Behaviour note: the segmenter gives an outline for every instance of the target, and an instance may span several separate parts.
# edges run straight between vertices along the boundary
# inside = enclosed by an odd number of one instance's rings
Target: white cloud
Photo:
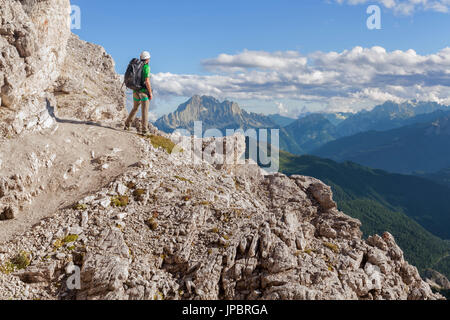
[[[156,122],[158,118],[159,118],[157,114],[153,112],[149,112],[149,121],[152,122]]]
[[[307,59],[299,54],[298,52],[292,51],[270,53],[262,51],[250,51],[246,50],[242,53],[235,55],[222,54],[217,57],[218,58],[205,60],[202,63],[205,68],[210,71],[219,71],[230,72],[241,71],[253,68],[276,70],[285,70],[292,67],[299,68],[306,67]]]
[[[278,113],[281,115],[287,115],[289,112],[289,110],[285,107],[283,103],[279,102],[276,102],[277,110],[278,108]]]
[[[210,71],[216,71],[210,75],[180,75],[169,73],[160,73],[153,76],[154,87],[158,96],[191,96],[195,94],[213,95],[219,98],[239,99],[278,100],[288,99],[312,103],[319,103],[334,109],[339,108],[343,109],[354,108],[368,102],[381,102],[386,100],[403,101],[411,99],[430,100],[450,104],[450,48],[446,48],[434,54],[421,55],[413,50],[388,52],[382,47],[363,48],[357,47],[341,52],[317,52],[305,57],[298,52],[275,52],[247,51],[234,55],[220,55],[216,58],[205,60],[202,64]]]
[[[358,5],[363,4],[371,4],[378,3],[397,14],[406,15],[410,15],[417,11],[431,11],[444,13],[448,13],[450,10],[450,0],[333,0],[340,4]]]

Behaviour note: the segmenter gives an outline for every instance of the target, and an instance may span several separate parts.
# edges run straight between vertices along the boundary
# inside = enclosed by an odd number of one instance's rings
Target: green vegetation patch
[[[214,233],[218,234],[219,233],[219,229],[216,227],[215,227],[210,230],[213,234]]]
[[[5,263],[4,265],[0,266],[0,272],[4,273],[5,274],[9,274],[14,272],[20,270],[26,269],[31,263],[31,254],[25,251],[22,251],[19,253],[13,258]]]
[[[111,198],[111,204],[115,207],[125,207],[128,205],[129,201],[129,197],[127,196],[116,196]]]
[[[160,136],[155,135],[151,135],[147,138],[149,138],[151,143],[154,148],[161,148],[165,150],[168,154],[172,154],[173,151],[176,145],[170,139]]]
[[[326,247],[335,253],[340,253],[340,249],[336,244],[328,243],[330,242],[325,242],[323,243],[325,247]]]
[[[78,235],[71,234],[62,239],[57,239],[53,244],[55,249],[58,249],[69,243],[75,242],[77,241],[79,237]]]
[[[181,181],[191,183],[189,184],[193,184],[194,183],[190,180],[186,178],[181,177],[176,175],[176,176],[173,177]]]
[[[149,219],[145,222],[148,227],[153,231],[157,230],[158,226],[158,224],[155,220],[154,218],[151,218]]]
[[[72,208],[73,208],[73,210],[83,211],[87,209],[87,205],[85,204],[80,204],[79,203],[75,204]]]

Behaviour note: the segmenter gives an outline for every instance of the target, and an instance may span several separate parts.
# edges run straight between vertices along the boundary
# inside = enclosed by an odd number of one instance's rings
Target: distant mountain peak
[[[177,129],[185,129],[192,130],[195,121],[202,121],[204,129],[238,129],[261,128],[273,128],[277,125],[267,116],[261,114],[251,113],[244,110],[235,102],[227,100],[221,101],[211,96],[205,96],[195,95],[187,101],[179,106],[176,111],[161,118],[156,121],[155,125],[160,129],[167,132],[171,132]]]

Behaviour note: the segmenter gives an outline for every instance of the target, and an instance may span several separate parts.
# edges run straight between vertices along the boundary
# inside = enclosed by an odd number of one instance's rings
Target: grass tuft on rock
[[[73,208],[73,210],[83,211],[87,209],[87,205],[85,204],[80,204],[79,203],[75,204],[72,208]]]
[[[128,205],[129,201],[129,197],[127,196],[116,196],[111,198],[111,202],[112,206],[117,207],[125,207]]]
[[[53,245],[56,250],[59,249],[65,245],[69,243],[75,242],[77,241],[79,237],[78,235],[71,234],[61,239],[57,239],[54,243]]]
[[[173,177],[181,181],[191,183],[189,184],[193,184],[194,183],[190,180],[186,178],[181,177],[176,175],[176,176]]]
[[[67,236],[62,240],[65,244],[68,243],[69,243],[77,241],[79,236],[77,235],[71,234]]]
[[[169,139],[161,136],[155,135],[149,135],[148,137],[153,147],[157,149],[160,148],[164,149],[168,154],[172,154],[176,145]]]
[[[157,230],[158,226],[158,224],[155,220],[154,218],[151,218],[149,219],[145,222],[148,227],[153,231]]]
[[[334,244],[327,242],[325,242],[323,243],[325,247],[326,247],[335,253],[340,253],[340,250],[338,246]]]
[[[8,261],[0,267],[0,272],[4,273],[5,274],[9,274],[14,272],[20,270],[26,269],[31,263],[31,254],[25,251],[21,251],[23,252],[18,253],[15,257]]]

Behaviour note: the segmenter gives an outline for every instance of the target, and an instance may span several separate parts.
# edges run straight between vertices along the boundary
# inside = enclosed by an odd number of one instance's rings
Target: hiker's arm
[[[149,93],[149,98],[151,101],[153,97],[152,93],[152,90],[150,80],[150,78],[147,78],[145,82],[146,84],[147,89]]]

